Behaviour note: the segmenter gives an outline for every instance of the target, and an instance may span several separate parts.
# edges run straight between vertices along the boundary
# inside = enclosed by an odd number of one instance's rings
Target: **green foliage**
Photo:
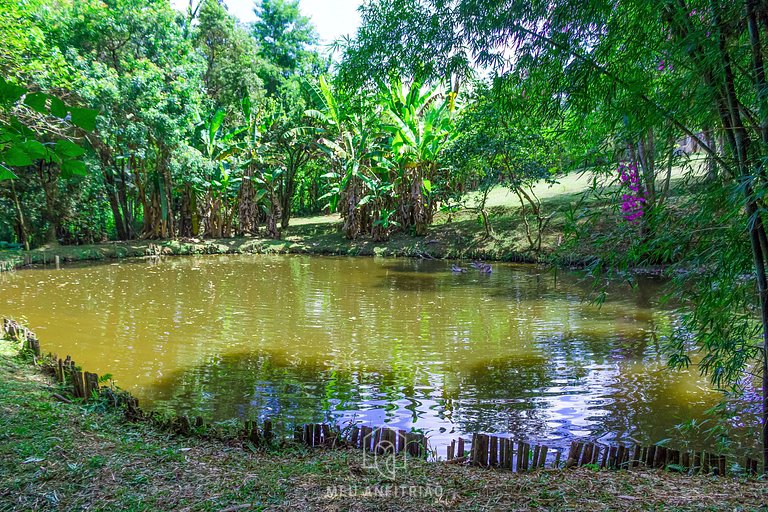
[[[269,76],[271,64],[259,53],[258,43],[243,28],[236,24],[235,20],[217,0],[204,0],[199,9],[193,37],[196,45],[202,52],[206,61],[206,71],[203,78],[206,92],[212,103],[212,109],[223,108],[231,115],[238,113],[240,103],[245,96],[255,104],[264,93],[263,88],[264,77]]]
[[[252,25],[253,36],[260,44],[264,57],[273,68],[273,72],[261,75],[271,96],[277,94],[288,78],[309,72],[318,75],[328,67],[322,63],[320,57],[312,48],[319,41],[314,27],[309,19],[300,13],[298,0],[257,0],[254,11],[258,20]]]
[[[87,131],[91,130],[98,112],[94,110],[68,107],[56,97],[42,93],[29,93],[25,88],[11,84],[0,77],[0,119],[0,181],[19,178],[10,168],[23,168],[33,166],[38,162],[55,163],[60,166],[64,177],[86,174],[85,164],[79,158],[84,155],[86,149],[65,137],[54,142],[46,140],[58,136],[65,136],[68,126],[73,125]]]

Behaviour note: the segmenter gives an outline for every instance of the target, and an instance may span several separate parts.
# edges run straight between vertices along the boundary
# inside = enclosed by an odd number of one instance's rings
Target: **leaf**
[[[432,190],[432,185],[430,180],[426,179],[424,179],[423,182],[423,187],[427,194],[430,194]]]
[[[75,158],[83,155],[85,151],[82,147],[66,139],[62,139],[57,142],[55,146],[55,150],[57,154],[63,157],[70,158]]]
[[[0,159],[8,166],[15,167],[25,167],[33,164],[34,160],[24,151],[18,146],[10,146],[4,154],[0,155]]]
[[[357,206],[360,207],[365,205],[369,203],[373,198],[373,196],[369,194],[369,195],[364,196],[359,202]]]
[[[12,104],[18,101],[27,91],[24,87],[19,86],[9,83],[0,75],[0,102]]]
[[[27,94],[24,100],[24,104],[28,106],[34,110],[42,114],[48,114],[48,111],[46,107],[46,103],[49,96],[40,92],[36,93]]]
[[[9,169],[3,165],[0,165],[0,181],[4,181],[8,180],[17,179],[17,176]]]
[[[50,110],[52,115],[59,118],[64,119],[68,113],[68,109],[64,102],[58,98],[50,95],[51,104],[50,102]]]
[[[215,139],[215,134],[217,133],[223,122],[225,117],[225,111],[221,109],[218,109],[212,118],[208,129],[209,135],[209,142],[213,142]]]
[[[66,177],[70,177],[74,175],[83,176],[87,175],[87,169],[86,165],[82,161],[76,160],[64,160],[61,165],[62,172]]]
[[[34,140],[28,140],[19,144],[19,148],[21,148],[27,155],[36,160],[46,159],[48,154],[48,150],[43,144],[38,141]]]
[[[243,99],[242,102],[243,111],[246,121],[250,120],[252,112],[252,104],[249,95],[246,94]]]
[[[71,108],[71,122],[75,125],[87,131],[91,131],[95,130],[95,121],[99,113],[97,110],[80,108]]]

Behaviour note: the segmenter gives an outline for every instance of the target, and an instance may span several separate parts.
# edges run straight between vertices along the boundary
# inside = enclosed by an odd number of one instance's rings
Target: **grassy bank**
[[[341,221],[338,215],[294,218],[280,240],[262,238],[194,239],[152,241],[142,240],[75,246],[47,246],[29,251],[0,251],[0,271],[32,264],[52,264],[56,255],[63,262],[128,258],[158,254],[162,256],[200,254],[276,253],[433,258],[440,259],[474,259],[523,262],[557,261],[567,265],[588,262],[592,255],[588,240],[568,254],[556,253],[556,249],[565,237],[566,212],[580,201],[584,192],[592,185],[593,176],[573,174],[562,178],[554,185],[541,183],[534,189],[542,204],[542,212],[552,217],[543,233],[541,251],[531,251],[517,197],[508,189],[499,186],[491,191],[485,204],[494,234],[487,236],[477,211],[471,208],[478,200],[478,193],[468,195],[465,202],[469,208],[452,213],[438,213],[426,236],[418,237],[396,232],[388,242],[375,242],[368,238],[348,240],[341,233]],[[679,182],[682,170],[676,169],[673,184],[673,195],[685,190],[674,185]],[[605,206],[588,201],[594,209]],[[611,188],[611,184],[605,180],[604,186]]]
[[[524,235],[513,211],[507,208],[501,208],[505,213],[494,220],[497,235],[485,238],[482,228],[475,219],[466,218],[469,214],[460,214],[457,219],[447,223],[444,215],[439,216],[437,222],[424,237],[411,236],[405,233],[395,233],[388,242],[375,242],[368,238],[347,240],[340,231],[341,223],[337,216],[330,216],[294,219],[290,227],[284,232],[281,240],[250,237],[219,239],[139,240],[76,246],[45,246],[28,252],[18,251],[0,251],[0,270],[20,267],[31,264],[53,264],[56,255],[63,262],[115,259],[153,255],[168,256],[176,255],[266,253],[369,256],[414,257],[445,259],[460,259],[465,258],[507,261],[534,262],[549,253],[558,235],[552,229],[545,239],[544,250],[540,255],[529,251],[522,239]]]
[[[61,391],[8,341],[0,341],[0,510],[421,510],[529,510],[763,510],[768,500],[768,486],[765,482],[709,477],[690,477],[655,471],[595,472],[585,468],[566,472],[550,470],[521,474],[414,461],[391,482],[365,466],[359,452],[346,450],[310,450],[287,443],[271,450],[251,451],[235,440],[228,443],[195,438],[175,437],[144,424],[126,422],[120,412],[93,405],[69,404],[52,397]]]
[[[589,177],[569,176],[556,185],[539,185],[536,192],[542,199],[544,211],[555,213],[544,234],[541,253],[531,251],[525,235],[525,226],[519,214],[517,199],[507,188],[495,188],[489,196],[486,205],[494,232],[493,236],[487,237],[476,211],[469,209],[450,214],[439,213],[426,236],[417,237],[404,233],[395,233],[388,242],[378,243],[366,238],[347,240],[340,231],[341,221],[337,215],[319,216],[293,219],[282,240],[258,238],[236,238],[213,240],[180,240],[112,242],[92,245],[72,246],[46,246],[28,252],[16,251],[0,251],[0,270],[19,267],[29,264],[52,264],[56,255],[63,262],[141,257],[157,253],[164,255],[262,253],[284,253],[435,258],[440,259],[475,259],[526,262],[540,261],[552,254],[562,236],[566,209],[589,184]],[[476,198],[468,197],[467,204],[472,205]],[[574,261],[581,257],[574,254]]]

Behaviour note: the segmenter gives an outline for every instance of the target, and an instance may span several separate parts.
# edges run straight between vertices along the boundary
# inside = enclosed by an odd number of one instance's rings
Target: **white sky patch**
[[[321,39],[321,44],[329,44],[341,37],[347,35],[354,36],[361,21],[357,8],[361,5],[363,0],[300,0],[301,11],[310,18],[316,27]],[[255,20],[253,0],[224,0],[229,12],[244,22],[251,22]],[[172,5],[179,10],[185,11],[189,4],[189,0],[172,0]],[[198,0],[194,0],[196,5]]]

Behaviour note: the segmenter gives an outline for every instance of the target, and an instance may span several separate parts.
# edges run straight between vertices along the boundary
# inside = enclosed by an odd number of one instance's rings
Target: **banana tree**
[[[203,232],[204,236],[218,238],[231,236],[233,231],[234,217],[237,210],[238,194],[242,179],[236,175],[233,163],[233,157],[236,151],[235,138],[240,132],[236,130],[224,134],[222,127],[226,112],[222,110],[218,110],[210,119],[203,123],[200,132],[201,151],[210,163],[203,177],[195,177],[192,181],[194,189],[202,196],[202,208]]]
[[[398,79],[393,79],[388,87],[380,83],[386,107],[384,114],[384,129],[391,134],[390,145],[393,160],[397,163],[397,174],[393,177],[396,193],[399,198],[396,218],[403,228],[413,229],[417,235],[425,235],[428,227],[432,222],[437,201],[440,195],[440,188],[447,184],[446,176],[441,175],[441,159],[444,149],[455,135],[455,95],[451,93],[445,94],[434,88],[424,91],[423,83],[416,80],[405,93],[402,82]]]
[[[339,211],[343,220],[343,230],[347,238],[354,239],[361,235],[375,233],[375,238],[384,239],[393,223],[381,223],[382,218],[390,219],[386,209],[389,196],[383,192],[388,191],[386,176],[386,158],[379,144],[381,132],[373,116],[351,112],[341,108],[336,96],[324,77],[320,77],[317,84],[306,84],[309,94],[316,108],[305,111],[307,117],[320,123],[320,131],[317,140],[318,148],[327,156],[331,169],[323,177],[330,180],[330,191],[322,198],[329,199],[330,211]]]
[[[261,223],[265,224],[268,236],[278,239],[282,236],[278,223],[282,219],[280,193],[280,186],[284,177],[285,169],[280,163],[274,142],[269,140],[269,130],[277,120],[278,113],[274,104],[267,102],[258,110],[253,109],[249,99],[243,100],[243,113],[247,123],[243,129],[245,137],[240,141],[238,149],[243,163],[243,182],[240,195],[240,227],[247,232],[255,233]]]

